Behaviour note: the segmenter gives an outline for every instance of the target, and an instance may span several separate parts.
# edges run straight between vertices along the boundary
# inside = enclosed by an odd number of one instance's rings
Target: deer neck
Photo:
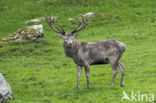
[[[79,49],[80,45],[81,44],[77,41],[75,39],[72,47],[68,47],[64,42],[64,49],[66,56],[73,58],[75,58],[76,55]]]

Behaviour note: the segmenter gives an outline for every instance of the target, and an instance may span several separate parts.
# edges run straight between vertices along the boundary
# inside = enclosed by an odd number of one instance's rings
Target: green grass
[[[23,42],[14,42],[6,45],[0,44],[0,71],[11,85],[15,100],[10,101],[7,103],[126,103],[124,102],[130,103],[133,101],[123,100],[122,102],[121,97],[123,96],[122,92],[125,91],[130,96],[131,90],[135,93],[139,92],[143,94],[155,94],[155,100],[156,98],[156,47],[156,4],[155,0],[0,0],[0,38],[10,35],[17,30],[28,25],[24,24],[25,21],[32,19],[53,15],[58,17],[56,24],[62,23],[66,31],[70,32],[74,27],[66,20],[70,17],[77,17],[88,12],[95,12],[98,14],[90,19],[93,20],[88,22],[86,29],[80,32],[77,38],[78,41],[83,41],[94,42],[112,38],[123,42],[127,45],[127,49],[121,60],[126,69],[125,76],[125,85],[122,89],[119,85],[121,73],[119,72],[115,81],[114,87],[112,89],[110,86],[112,75],[112,71],[109,65],[91,66],[90,79],[91,85],[91,89],[87,90],[86,80],[84,70],[83,71],[81,79],[81,85],[80,89],[76,89],[77,79],[77,72],[76,65],[71,58],[67,58],[64,53],[62,45],[63,41],[57,37],[57,34],[50,29],[47,24],[43,22],[45,37],[40,39],[36,42],[31,43]]]

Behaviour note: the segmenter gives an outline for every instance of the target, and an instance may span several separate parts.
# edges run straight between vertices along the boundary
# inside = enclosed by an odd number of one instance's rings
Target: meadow
[[[54,31],[53,32],[46,22],[38,23],[34,24],[44,24],[44,38],[41,38],[36,41],[31,43],[26,41],[18,42],[14,42],[6,44],[0,44],[0,71],[11,86],[13,93],[15,99],[5,103],[126,103],[146,103],[145,97],[143,101],[122,100],[123,92],[124,90],[130,97],[132,91],[136,94],[155,94],[155,100],[150,103],[156,103],[156,1],[154,0],[0,0],[0,38],[10,35],[18,29],[29,26],[23,22],[40,17],[57,16],[56,27],[60,22],[68,33],[69,32],[78,26],[69,23],[68,18],[75,18],[85,14],[85,13],[92,12],[96,13],[87,24],[87,26],[84,30],[79,32],[79,36],[77,37],[77,41],[83,41],[94,42],[109,39],[114,39],[125,43],[127,48],[121,60],[126,70],[125,72],[124,87],[120,87],[120,80],[121,74],[119,69],[113,88],[110,87],[113,72],[110,65],[101,65],[91,66],[90,75],[91,89],[87,89],[85,73],[84,69],[82,70],[81,83],[80,89],[77,89],[77,72],[76,65],[72,59],[65,56],[63,48],[63,40],[60,39]]]

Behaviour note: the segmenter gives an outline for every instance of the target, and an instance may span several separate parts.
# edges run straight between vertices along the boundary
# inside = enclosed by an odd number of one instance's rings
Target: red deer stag
[[[78,34],[79,31],[84,29],[86,26],[87,19],[82,16],[82,22],[79,17],[78,19],[80,26],[76,29],[71,32],[72,33],[66,34],[64,30],[60,25],[61,28],[60,29],[56,29],[53,24],[54,23],[54,19],[48,18],[46,18],[46,20],[50,27],[56,32],[57,32],[59,37],[65,40],[63,45],[65,54],[69,57],[73,58],[73,59],[77,65],[77,74],[78,78],[77,83],[77,87],[80,88],[80,79],[82,68],[83,66],[85,69],[87,81],[87,87],[90,88],[89,71],[90,73],[90,65],[103,64],[110,64],[113,71],[113,75],[111,83],[111,87],[113,87],[113,84],[116,77],[117,73],[118,72],[117,67],[119,67],[121,71],[121,81],[120,86],[123,87],[124,85],[124,74],[125,70],[120,60],[126,48],[125,44],[121,42],[114,40],[106,40],[98,42],[79,42],[74,38],[79,35]]]

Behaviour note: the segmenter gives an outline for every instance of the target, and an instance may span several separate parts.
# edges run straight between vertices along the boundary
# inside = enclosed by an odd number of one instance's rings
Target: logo
[[[126,99],[130,101],[146,101],[153,102],[154,100],[154,94],[143,94],[139,92],[135,93],[132,91],[131,92],[131,93],[128,97],[128,94],[124,91],[123,90],[123,95],[122,100],[125,99]]]

